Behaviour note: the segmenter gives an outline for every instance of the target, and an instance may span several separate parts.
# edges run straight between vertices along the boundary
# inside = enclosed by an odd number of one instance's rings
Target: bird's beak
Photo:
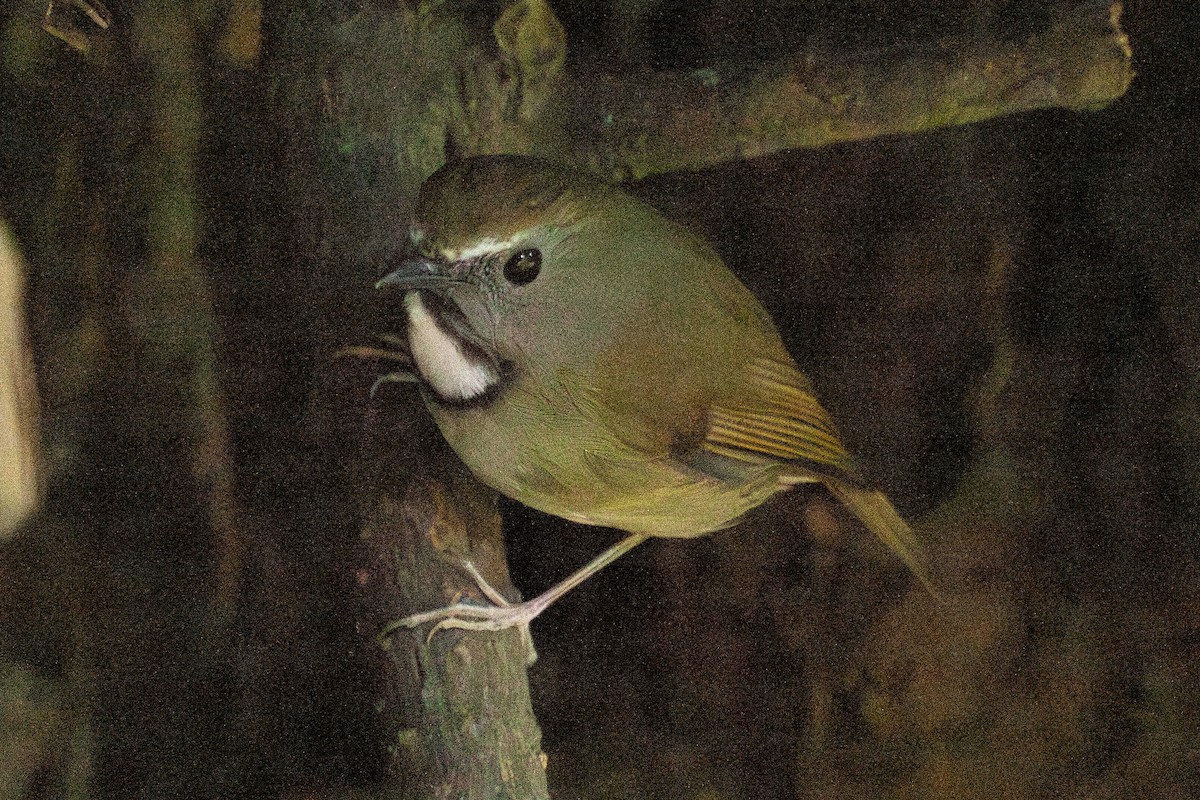
[[[445,288],[447,284],[462,282],[453,276],[444,264],[421,257],[417,257],[405,261],[397,268],[376,282],[375,289],[393,288],[405,290],[428,288]]]

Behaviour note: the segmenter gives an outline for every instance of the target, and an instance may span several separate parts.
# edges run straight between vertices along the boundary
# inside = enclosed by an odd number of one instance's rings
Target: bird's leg
[[[632,534],[611,547],[580,569],[537,597],[517,604],[509,603],[495,588],[490,585],[470,562],[464,562],[464,566],[476,581],[481,591],[494,605],[484,606],[459,602],[443,608],[408,616],[389,625],[383,635],[387,635],[399,627],[412,628],[430,622],[436,622],[429,636],[444,628],[496,631],[528,623],[565,594],[648,538],[646,534]]]

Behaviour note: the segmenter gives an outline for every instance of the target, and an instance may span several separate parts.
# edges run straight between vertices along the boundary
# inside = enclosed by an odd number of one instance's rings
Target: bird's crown
[[[538,158],[513,155],[496,155],[449,163],[432,175],[421,188],[411,229],[413,244],[427,256],[439,256],[454,261],[465,259],[477,253],[501,248],[518,234],[538,224],[566,226],[578,221],[584,213],[582,200],[608,192],[604,184],[587,176],[557,167]]]

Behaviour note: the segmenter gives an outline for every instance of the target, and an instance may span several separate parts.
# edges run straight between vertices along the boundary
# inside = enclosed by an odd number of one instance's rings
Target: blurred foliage
[[[773,313],[864,460],[934,540],[950,600],[943,608],[918,591],[822,498],[796,491],[740,527],[699,542],[654,544],[573,593],[534,625],[541,658],[531,674],[555,791],[567,797],[1117,798],[1178,796],[1200,780],[1196,514],[1200,509],[1200,303],[1198,86],[1189,32],[1200,28],[1193,3],[1148,0],[1127,9],[1140,75],[1129,96],[1101,114],[1044,113],[925,135],[790,153],[690,174],[661,176],[634,187],[669,213],[709,235]],[[43,402],[49,493],[45,516],[0,553],[0,710],[11,767],[26,797],[150,797],[263,796],[372,783],[381,778],[381,745],[354,607],[359,453],[373,418],[394,408],[387,391],[371,404],[369,368],[330,364],[325,354],[389,320],[370,306],[370,286],[396,242],[415,173],[436,167],[417,92],[397,98],[370,135],[350,145],[321,126],[322,37],[359,4],[114,3],[112,29],[92,32],[86,56],[40,30],[42,7],[28,2],[0,10],[0,210],[16,231],[29,265],[27,311]],[[984,28],[1020,39],[1044,16],[1047,2],[630,2],[553,3],[568,32],[568,69],[698,65],[798,48],[915,47]],[[531,593],[595,554],[606,534],[507,507],[515,582]],[[363,43],[361,78],[373,93],[437,79],[436,65],[406,63]],[[486,37],[503,3],[469,3],[461,31]]]

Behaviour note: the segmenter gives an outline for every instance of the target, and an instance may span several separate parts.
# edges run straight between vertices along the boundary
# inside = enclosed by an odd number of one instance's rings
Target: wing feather
[[[709,425],[702,444],[703,450],[719,458],[750,465],[778,461],[787,462],[781,480],[785,483],[819,481],[908,566],[936,598],[937,593],[927,573],[927,557],[918,538],[884,494],[866,485],[858,475],[841,441],[832,418],[815,397],[806,378],[793,365],[760,358],[749,366],[737,397],[713,404],[709,411]]]
[[[809,463],[817,470],[843,478],[853,475],[853,468],[831,417],[812,394],[807,380],[794,366],[759,357],[749,365],[736,397],[717,399],[709,409],[707,430],[702,445],[708,451],[750,462],[761,462],[764,458]]]

